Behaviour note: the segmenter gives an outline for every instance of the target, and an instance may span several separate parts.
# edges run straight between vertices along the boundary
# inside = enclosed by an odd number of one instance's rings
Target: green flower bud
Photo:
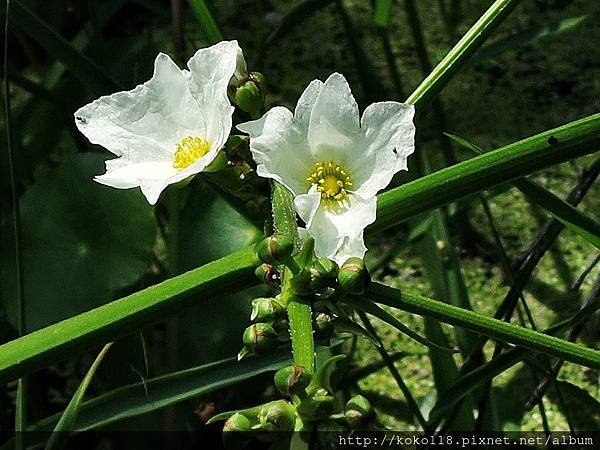
[[[345,417],[348,423],[352,427],[362,425],[369,421],[376,414],[370,402],[362,395],[356,395],[347,402],[345,408]]]
[[[252,424],[249,419],[240,413],[236,413],[228,419],[224,425],[222,438],[225,449],[238,450],[245,448],[250,441],[250,437],[244,433],[238,433],[243,432],[251,431]]]
[[[282,432],[293,431],[296,418],[295,408],[292,404],[284,400],[278,400],[265,404],[260,411],[258,417],[261,425],[261,429],[268,431]]]
[[[253,72],[249,76],[247,80],[242,82],[235,90],[234,98],[234,102],[241,110],[250,114],[254,118],[258,118],[265,101],[266,87],[265,77],[261,74],[257,72]]]
[[[275,385],[282,394],[287,396],[294,395],[301,395],[309,385],[312,377],[310,373],[303,366],[297,365],[294,365],[285,367],[276,372],[274,379]]]
[[[252,310],[250,319],[253,321],[262,322],[273,322],[282,317],[285,313],[285,308],[274,298],[257,298],[252,301]]]
[[[338,271],[338,267],[336,263],[326,258],[319,258],[310,268],[311,282],[310,280],[311,286],[315,291],[322,291],[328,287],[334,285]]]
[[[257,323],[250,326],[244,331],[243,336],[244,349],[240,353],[247,351],[242,356],[247,353],[259,354],[267,352],[274,349],[277,345],[277,333],[273,328],[271,324],[265,323]]]
[[[293,239],[288,236],[276,233],[266,238],[258,244],[257,252],[260,259],[267,264],[277,264],[285,262],[291,255],[293,250]]]
[[[364,293],[370,282],[370,276],[363,260],[355,257],[350,257],[341,267],[338,274],[338,280],[340,288],[352,295],[359,295]]]
[[[252,426],[251,421],[241,413],[237,412],[231,416],[225,423],[223,427],[223,432],[231,432],[250,431]]]
[[[264,263],[256,268],[255,273],[256,277],[262,282],[269,284],[273,284],[278,282],[280,280],[280,276],[279,272],[276,267],[266,263]]]

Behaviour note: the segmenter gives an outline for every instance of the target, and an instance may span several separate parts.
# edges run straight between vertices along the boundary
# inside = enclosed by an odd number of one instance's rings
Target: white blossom
[[[236,127],[250,136],[250,148],[257,165],[257,174],[280,182],[294,194],[295,209],[305,224],[309,235],[314,238],[316,256],[330,258],[341,264],[349,257],[363,257],[366,251],[363,235],[365,227],[376,219],[376,193],[388,185],[395,173],[407,169],[407,158],[414,150],[414,106],[395,102],[378,102],[367,107],[361,118],[357,104],[344,77],[335,72],[325,82],[313,80],[302,94],[293,113],[285,107],[274,107],[260,119],[242,124]]]
[[[139,186],[150,204],[155,204],[161,192],[170,184],[176,183],[202,171],[216,156],[225,143],[231,130],[233,109],[227,95],[227,87],[234,74],[244,69],[245,65],[241,51],[236,41],[224,41],[207,48],[198,50],[187,63],[188,70],[181,70],[166,54],[160,53],[155,60],[154,73],[151,79],[129,91],[120,92],[101,97],[76,111],[75,120],[77,127],[92,143],[101,145],[119,157],[106,162],[106,173],[94,178],[97,182],[120,189],[125,189]]]

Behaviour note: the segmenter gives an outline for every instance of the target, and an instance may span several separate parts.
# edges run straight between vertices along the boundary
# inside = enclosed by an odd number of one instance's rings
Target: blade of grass
[[[104,346],[97,356],[70,401],[67,407],[61,415],[45,447],[45,450],[53,450],[64,446],[68,437],[68,432],[74,429],[79,412],[85,393],[95,374],[105,355],[114,343],[110,342]]]
[[[393,0],[375,0],[374,19],[376,25],[381,28],[388,29],[391,19],[391,15],[393,3]]]
[[[17,297],[17,330],[18,336],[23,336],[25,332],[25,300],[23,276],[21,231],[19,198],[17,192],[17,186],[15,162],[13,151],[12,121],[11,106],[10,80],[8,76],[9,30],[9,23],[12,11],[10,0],[6,0],[5,8],[4,39],[4,66],[3,71],[4,81],[3,85],[4,93],[5,124],[6,128],[8,161],[12,208],[12,224],[14,239]],[[15,430],[17,438],[15,448],[19,450],[24,450],[23,433],[27,426],[27,379],[23,377],[17,381],[17,386],[15,410]]]
[[[529,349],[562,357],[567,360],[592,368],[600,368],[600,352],[556,337],[538,332],[486,316],[432,299],[418,295],[402,291],[374,282],[369,289],[366,296],[382,304],[417,314],[430,316],[449,324],[466,328],[498,340],[525,347]]]
[[[377,343],[376,347],[382,358],[386,366],[392,375],[406,400],[410,411],[421,427],[423,431],[427,430],[427,423],[416,401],[395,366],[393,361],[386,351],[384,346],[375,329],[364,312],[359,311],[358,314],[368,332],[375,337]]]
[[[97,94],[103,94],[107,92],[121,89],[120,85],[100,67],[79,51],[18,0],[12,0],[13,9],[10,23],[25,33],[47,51],[50,55],[63,62],[80,81],[91,88]]]
[[[445,86],[452,78],[455,73],[465,66],[464,62],[477,50],[488,37],[503,21],[519,2],[519,0],[496,0],[490,7],[459,41],[408,98],[405,102],[421,106],[432,100]]]
[[[192,10],[194,15],[200,26],[202,32],[207,41],[211,44],[215,44],[218,42],[223,40],[223,35],[218,26],[207,4],[204,0],[187,0]]]
[[[276,42],[280,41],[292,30],[301,24],[306,20],[310,18],[320,10],[334,1],[335,0],[306,0],[292,7],[289,12],[284,15],[276,28],[266,39],[260,46],[259,55],[259,60],[263,60],[269,48]]]
[[[597,150],[600,145],[600,114],[596,114],[508,145],[435,172],[378,195],[377,221],[367,229],[371,232],[382,230],[423,212],[440,207],[467,195],[533,172],[551,165],[591,153]]]
[[[456,350],[449,347],[440,345],[425,338],[413,331],[402,323],[392,315],[375,304],[375,303],[356,300],[350,297],[346,297],[343,302],[351,305],[356,309],[367,313],[375,317],[392,326],[402,333],[421,344],[428,347],[434,347],[439,350],[455,354]]]
[[[192,294],[196,294],[199,298],[212,298],[225,294],[232,293],[257,284],[258,280],[254,275],[255,268],[260,263],[253,247],[235,253],[115,301],[34,332],[0,346],[0,384],[42,367],[46,364],[59,361],[68,357],[75,351],[92,347],[100,342],[117,338],[133,331],[143,325],[164,319],[166,315],[173,314],[196,303]]]

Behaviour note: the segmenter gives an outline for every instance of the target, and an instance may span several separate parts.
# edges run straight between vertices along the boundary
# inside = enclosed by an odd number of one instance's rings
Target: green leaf
[[[543,208],[572,231],[598,248],[600,248],[600,223],[582,213],[573,206],[546,189],[534,182],[524,178],[513,180],[513,185],[516,187],[532,201]],[[451,139],[460,145],[478,154],[485,153],[482,149],[465,138],[465,137],[454,134],[444,133]]]
[[[209,8],[204,0],[187,0],[192,9],[193,13],[201,28],[202,32],[207,40],[211,44],[215,44],[218,42],[223,40],[223,36]]]
[[[277,370],[291,363],[287,352],[278,352],[264,357],[248,357],[239,362],[234,357],[168,374],[136,383],[123,386],[81,403],[79,413],[73,430],[84,431],[108,425],[124,419],[152,412],[235,384],[264,373]],[[56,414],[31,425],[27,431],[33,431],[31,439],[44,438],[36,432],[52,430],[60,418],[61,414]]]
[[[67,436],[66,432],[73,430],[75,426],[79,412],[85,393],[105,355],[113,344],[112,342],[105,345],[99,353],[74,394],[67,407],[60,417],[45,447],[45,450],[51,450],[63,447],[66,442]]]
[[[101,68],[73,46],[18,0],[11,0],[11,6],[12,10],[10,15],[11,25],[16,27],[26,34],[46,50],[50,55],[63,62],[80,81],[91,88],[95,93],[100,94],[121,89],[120,85]],[[5,7],[4,2],[0,5],[0,11],[4,12]]]
[[[519,2],[519,0],[496,0],[489,8],[450,51],[408,98],[406,102],[420,106],[432,100],[445,86],[452,78],[456,72],[465,66],[468,59],[483,43],[489,36],[504,20]]]
[[[158,321],[198,302],[191,294],[196,294],[202,298],[211,298],[238,291],[259,283],[253,272],[260,263],[253,248],[248,248],[152,286],[92,310],[29,334],[0,346],[0,384],[50,363],[59,361],[72,355],[74,351],[91,347],[99,342],[116,339],[146,324]]]
[[[367,229],[371,232],[384,229],[421,213],[444,205],[470,194],[486,189],[514,178],[520,177],[552,165],[595,152],[600,146],[600,114],[596,114],[519,141],[432,173],[378,195],[377,221]]]
[[[555,337],[492,318],[429,298],[388,287],[378,283],[373,283],[366,295],[379,303],[417,314],[436,318],[449,324],[466,328],[507,343],[525,347],[529,349],[561,357],[567,360],[592,368],[600,368],[600,351],[595,350]]]
[[[104,171],[104,159],[99,153],[75,154],[52,172],[36,181],[21,198],[21,218],[23,230],[23,250],[25,277],[26,311],[26,330],[32,331],[111,301],[114,292],[128,287],[141,278],[150,266],[156,233],[156,222],[151,208],[139,192],[118,190],[92,182],[93,176]],[[15,287],[12,283],[13,276],[7,276],[7,282],[1,286],[9,316],[14,324],[16,314],[14,303],[7,300],[14,298]],[[0,259],[4,273],[12,274],[14,267],[9,254],[2,252]]]

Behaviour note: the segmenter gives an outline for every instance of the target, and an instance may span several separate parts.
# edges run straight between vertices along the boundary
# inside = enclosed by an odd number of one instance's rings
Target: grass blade
[[[457,71],[465,66],[464,62],[476,51],[489,36],[503,21],[519,2],[519,0],[496,0],[490,7],[471,28],[450,51],[408,98],[406,102],[420,106],[429,102],[443,89]]]
[[[195,304],[192,294],[212,298],[221,295],[238,291],[258,283],[258,279],[254,276],[254,270],[259,262],[253,247],[235,253],[115,301],[34,332],[0,346],[0,384],[42,367],[47,364],[59,361],[71,355],[74,351],[91,347],[103,341],[118,338],[146,324],[163,319],[166,315],[181,311],[185,307]]]
[[[200,25],[201,30],[207,40],[211,45],[223,40],[223,36],[217,24],[217,23],[204,0],[187,0],[190,6],[196,19]]]
[[[168,374],[136,383],[123,386],[86,401],[82,402],[75,425],[72,429],[76,431],[84,431],[108,425],[124,419],[141,415],[179,403],[235,384],[264,373],[278,370],[290,363],[288,351],[279,351],[264,357],[248,357],[238,362],[236,358],[230,358]],[[44,437],[40,432],[53,430],[60,418],[60,414],[55,414],[31,425],[28,429],[30,441],[29,445],[35,444]],[[1,448],[7,450],[11,446],[10,442]]]
[[[535,203],[542,207],[569,229],[593,245],[600,249],[600,223],[584,214],[552,193],[531,180],[523,179],[518,179],[514,181],[516,187]]]
[[[393,3],[393,0],[375,0],[374,20],[376,25],[381,28],[386,29],[388,28],[391,20],[391,15]]]
[[[529,349],[562,357],[567,360],[592,368],[600,368],[600,352],[556,337],[538,332],[486,316],[432,299],[398,290],[378,283],[373,283],[368,291],[367,296],[382,304],[424,316],[434,317],[441,321],[457,326],[463,327],[505,342],[525,347]]]
[[[10,23],[25,33],[46,50],[49,54],[65,64],[74,75],[83,83],[88,86],[97,94],[103,94],[107,92],[121,89],[120,85],[100,67],[73,46],[18,0],[12,0],[12,11]]]
[[[67,407],[60,417],[45,447],[45,450],[52,450],[63,447],[68,436],[67,432],[72,431],[75,426],[77,418],[85,393],[95,374],[97,369],[108,351],[113,344],[112,341],[103,347],[87,372],[81,383],[74,394]]]
[[[435,172],[378,195],[377,221],[367,229],[371,232],[384,229],[428,210],[440,207],[467,195],[528,174],[546,167],[596,151],[600,146],[600,114],[596,114],[508,145]]]

